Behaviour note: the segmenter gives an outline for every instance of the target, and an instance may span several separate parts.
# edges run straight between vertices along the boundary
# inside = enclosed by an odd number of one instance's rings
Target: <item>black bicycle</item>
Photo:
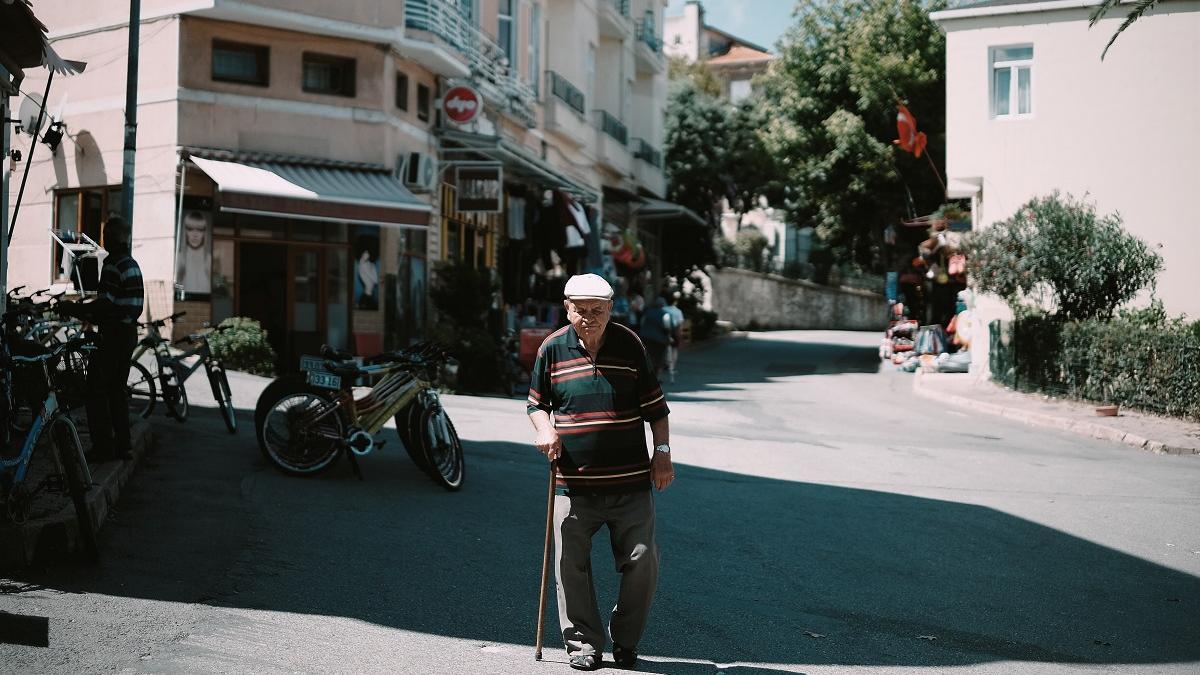
[[[213,355],[208,340],[208,335],[225,330],[229,327],[216,326],[203,333],[194,333],[174,342],[173,345],[192,344],[192,348],[173,354],[170,348],[172,343],[160,333],[167,323],[184,316],[187,312],[179,312],[163,319],[140,324],[146,331],[146,335],[140,340],[131,360],[127,387],[132,412],[144,418],[150,417],[158,400],[162,400],[170,416],[181,422],[187,419],[189,407],[185,385],[186,380],[201,367],[205,368],[212,392],[229,433],[237,433],[237,422],[226,372],[220,360]],[[152,373],[141,361],[146,353],[153,353],[156,373]],[[186,360],[196,357],[190,364]]]

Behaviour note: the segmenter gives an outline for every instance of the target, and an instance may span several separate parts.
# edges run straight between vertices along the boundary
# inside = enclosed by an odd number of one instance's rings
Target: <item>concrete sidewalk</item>
[[[1200,455],[1200,424],[1123,409],[1117,417],[1100,417],[1095,414],[1095,404],[1011,391],[990,381],[981,381],[968,374],[945,374],[916,372],[913,383],[914,392],[923,397],[980,412],[1001,416],[1028,424],[1069,431],[1091,437],[1119,442],[1148,451],[1165,454]]]
[[[18,568],[72,554],[78,551],[78,526],[74,506],[68,502],[59,512],[41,515],[35,514],[24,524],[0,524],[0,569]],[[93,485],[87,495],[98,530],[102,527],[119,497],[121,491],[135,471],[138,464],[153,445],[154,437],[150,423],[138,421],[131,426],[134,459],[121,461],[89,462]],[[76,414],[72,416],[76,423],[85,452],[90,446],[85,415]]]

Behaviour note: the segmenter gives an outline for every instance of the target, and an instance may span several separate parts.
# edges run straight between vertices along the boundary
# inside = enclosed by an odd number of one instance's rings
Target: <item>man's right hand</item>
[[[534,443],[538,450],[547,456],[550,461],[554,461],[560,456],[562,448],[561,441],[557,432],[554,428],[543,429],[538,431]]]

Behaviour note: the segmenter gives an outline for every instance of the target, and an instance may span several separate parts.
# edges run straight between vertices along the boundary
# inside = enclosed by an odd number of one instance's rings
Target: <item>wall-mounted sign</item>
[[[503,171],[501,165],[483,165],[481,166],[461,166],[456,168],[456,211],[463,212],[500,213],[503,207]]]
[[[442,101],[443,110],[448,119],[457,124],[464,125],[470,123],[482,112],[483,104],[482,99],[478,91],[470,87],[461,85],[450,88],[445,94]]]

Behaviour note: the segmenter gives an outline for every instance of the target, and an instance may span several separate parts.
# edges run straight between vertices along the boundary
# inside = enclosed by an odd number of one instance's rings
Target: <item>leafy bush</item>
[[[244,317],[230,317],[218,325],[228,329],[209,334],[209,345],[215,357],[219,359],[227,369],[236,370],[263,376],[273,376],[277,356],[267,339],[267,333],[258,321]]]
[[[741,267],[759,272],[764,271],[765,261],[765,254],[769,245],[768,238],[755,226],[746,226],[737,233],[734,245],[734,249]]]
[[[1118,214],[1099,215],[1093,205],[1056,192],[1048,196],[1036,198],[1023,205],[1012,218],[975,233],[968,239],[970,275],[979,290],[998,294],[1021,316],[1029,302],[1044,308],[1051,303],[1058,318],[1072,320],[1112,317],[1115,311],[1143,289],[1152,288],[1157,274],[1163,267],[1162,258],[1143,241],[1124,231]]]
[[[1122,405],[1154,412],[1200,420],[1200,335],[1192,326],[1178,319],[1167,319],[1157,304],[1146,310],[1127,312],[1112,320],[1062,321],[1046,315],[1024,317],[1014,321],[1008,343],[1011,357],[998,361],[1005,364],[1002,372],[992,371],[996,378],[1019,389],[1049,392],[1075,398]]]
[[[456,386],[467,391],[492,391],[501,385],[503,354],[499,340],[487,327],[494,296],[499,290],[498,283],[487,270],[477,270],[459,262],[447,262],[438,266],[430,295],[438,317],[431,330],[432,339],[446,346],[451,355],[459,361]]]

